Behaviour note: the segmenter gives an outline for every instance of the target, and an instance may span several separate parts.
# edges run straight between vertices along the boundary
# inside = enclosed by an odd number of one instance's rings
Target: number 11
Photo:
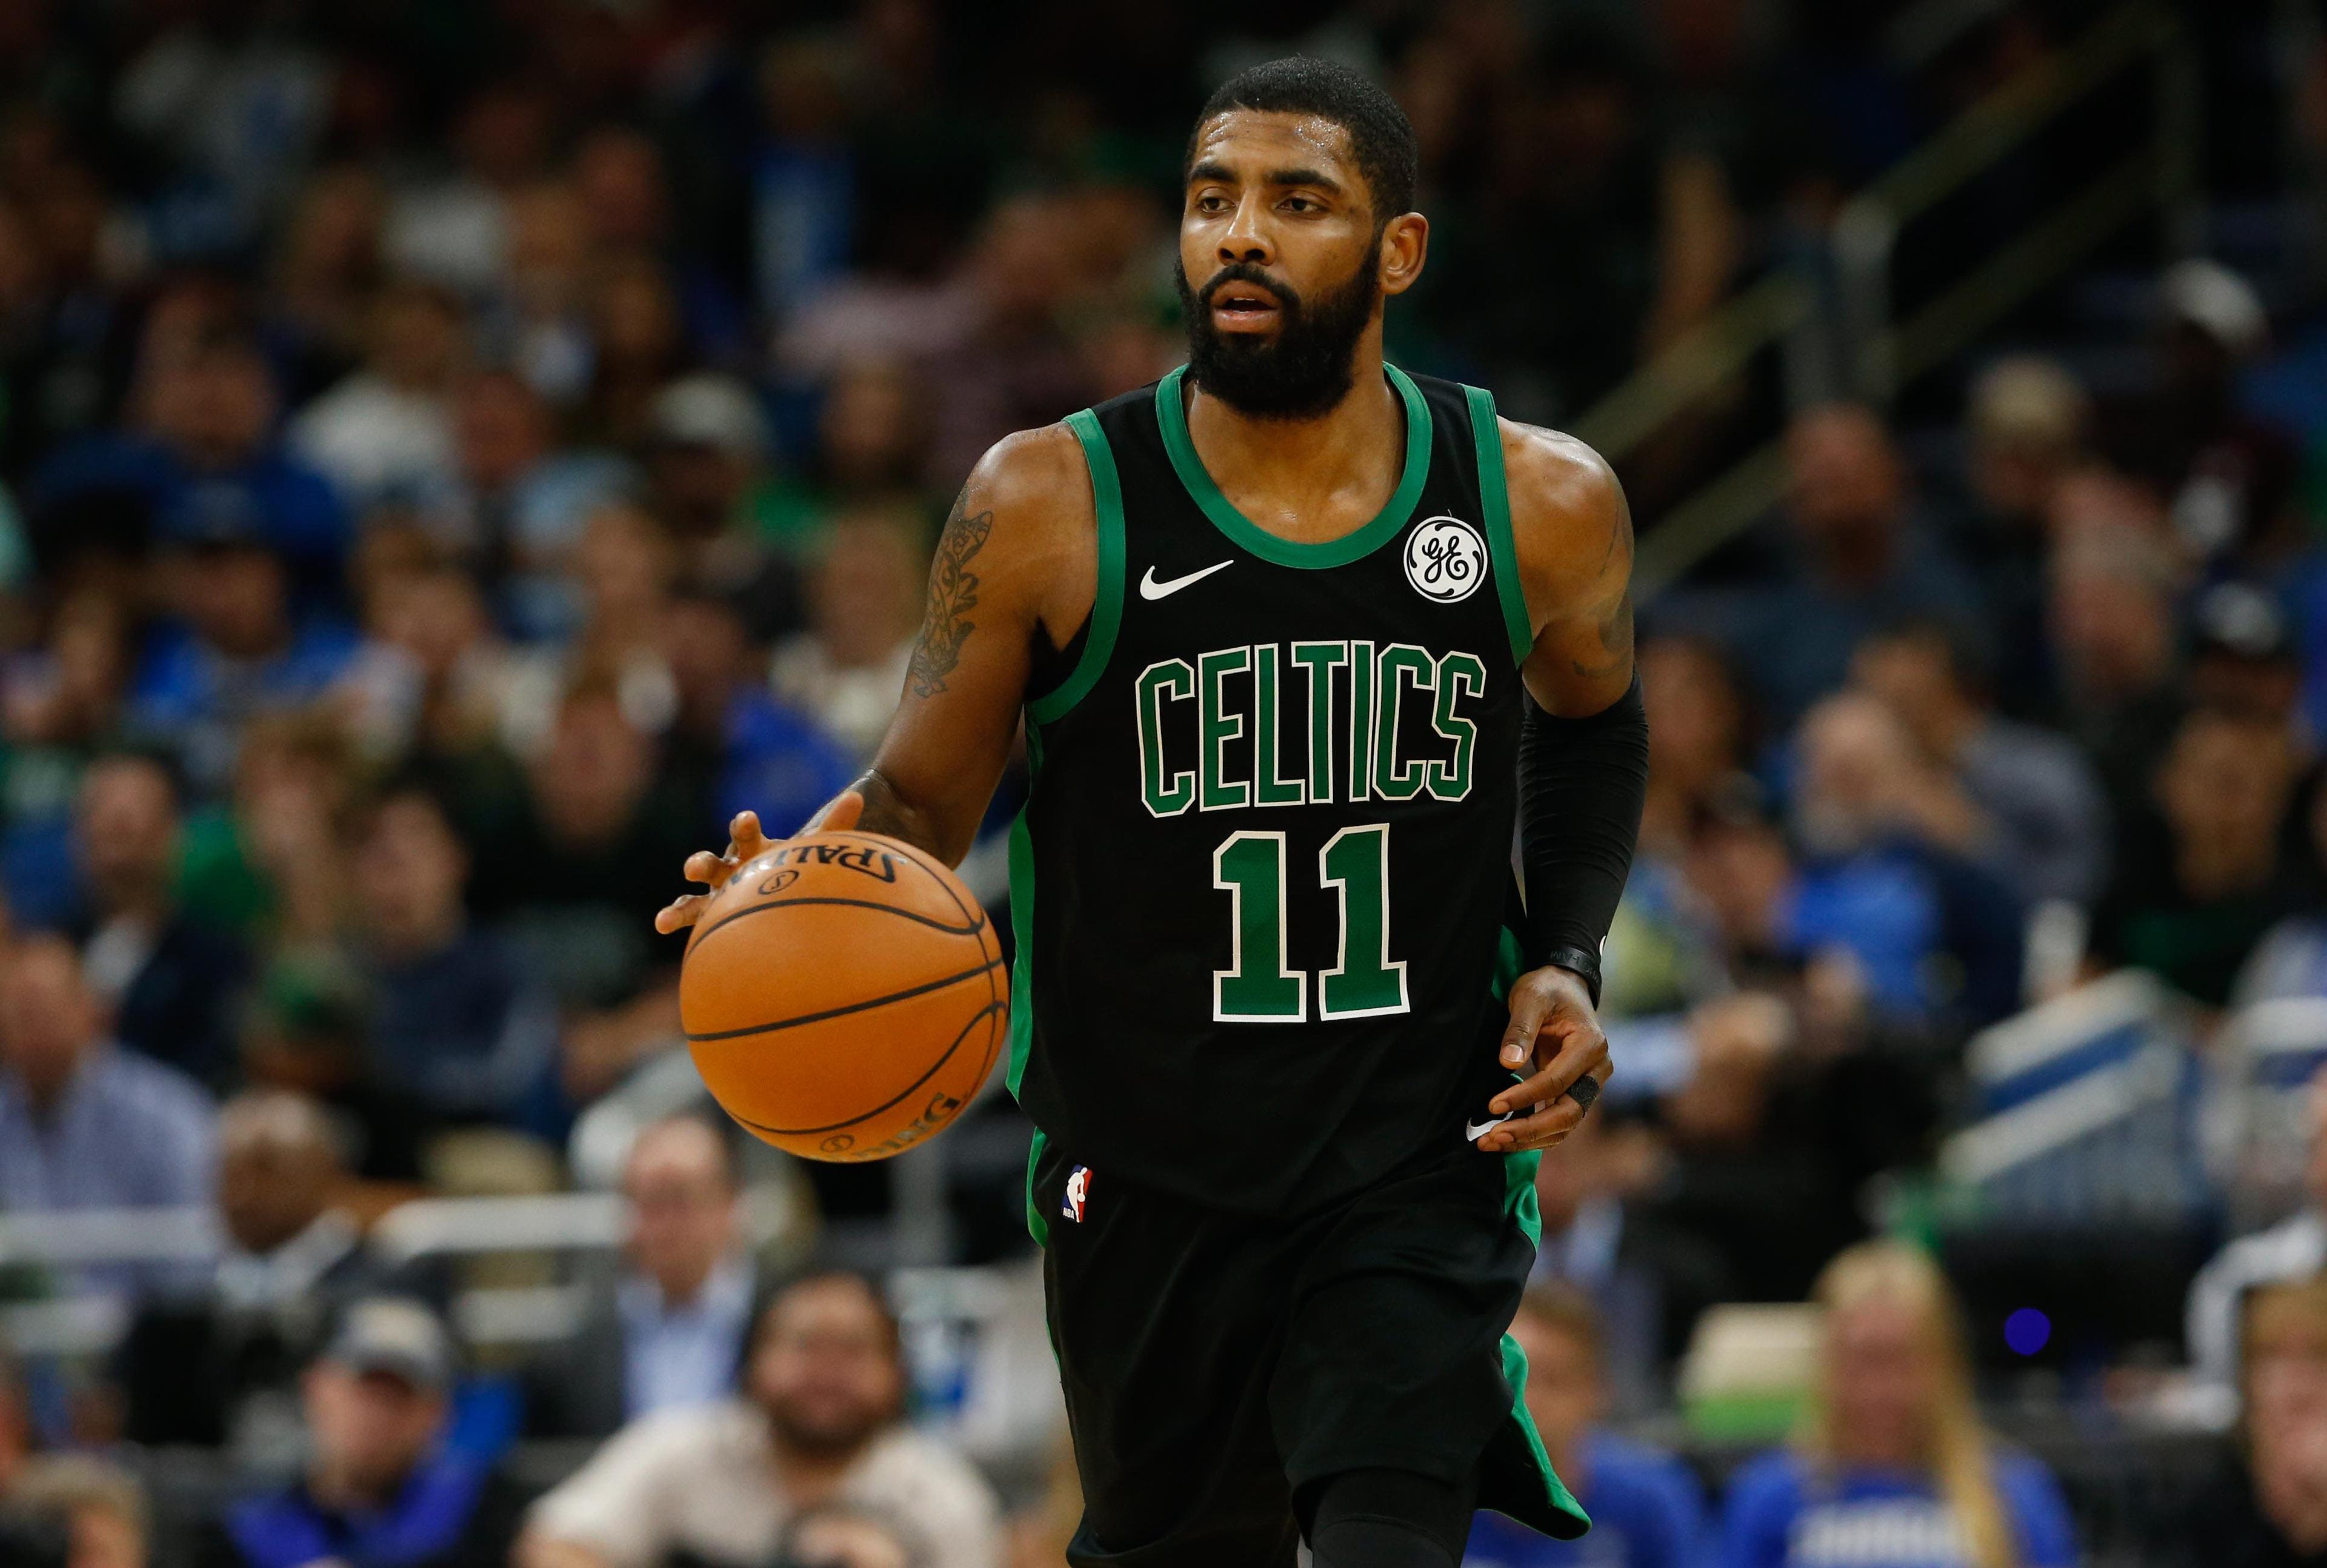
[[[1308,974],[1286,969],[1286,837],[1282,831],[1242,831],[1224,840],[1213,854],[1214,886],[1231,894],[1231,967],[1214,973],[1212,1017],[1220,1022],[1298,1022],[1307,1020]],[[1340,907],[1340,939],[1335,966],[1318,975],[1319,1017],[1326,1020],[1402,1013],[1410,1010],[1406,963],[1388,957],[1388,825],[1374,824],[1341,829],[1320,851],[1319,883],[1335,889]]]

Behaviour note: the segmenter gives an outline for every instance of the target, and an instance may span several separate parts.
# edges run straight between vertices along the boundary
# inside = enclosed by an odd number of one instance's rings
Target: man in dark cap
[[[350,1306],[338,1334],[304,1375],[302,1392],[309,1432],[309,1456],[304,1477],[288,1488],[234,1503],[203,1533],[193,1559],[199,1568],[294,1568],[326,1560],[352,1568],[500,1568],[507,1562],[525,1498],[512,1482],[446,1449],[444,1442],[456,1358],[445,1328],[426,1306],[411,1299],[377,1295]]]

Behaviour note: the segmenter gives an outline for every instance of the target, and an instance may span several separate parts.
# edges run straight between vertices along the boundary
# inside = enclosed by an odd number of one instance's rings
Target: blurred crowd
[[[1055,1563],[1075,1512],[1043,1355],[1017,1367],[1016,1469],[948,1435],[931,1344],[882,1286],[899,1263],[977,1265],[1023,1282],[1023,1122],[994,1096],[947,1138],[939,1226],[905,1243],[906,1175],[785,1163],[691,1118],[669,942],[649,921],[737,808],[788,831],[863,765],[900,691],[944,500],[988,443],[1151,379],[1180,359],[1169,259],[1187,116],[1229,70],[1296,49],[1354,60],[1394,86],[1421,134],[1431,267],[1388,322],[1400,363],[1491,386],[1513,417],[1568,422],[1752,279],[1816,244],[1841,199],[1985,92],[2049,59],[2098,5],[1982,5],[1945,50],[1902,50],[1902,27],[1943,7],[1701,0],[1263,5],[1241,15],[1051,0],[314,5],[311,0],[12,0],[0,29],[0,1218],[155,1209],[215,1241],[37,1267],[0,1248],[0,1321],[82,1325],[0,1373],[0,1563],[495,1568],[965,1568]],[[1967,1210],[1945,1139],[1999,1108],[1991,1080],[2128,973],[2217,1123],[2244,1104],[2215,1068],[2272,1006],[2327,999],[2326,353],[2309,280],[2138,248],[2107,261],[2138,303],[2096,339],[2026,318],[1891,416],[1740,380],[1623,457],[1641,533],[1757,430],[1780,435],[1786,483],[1773,513],[1642,605],[1640,658],[1654,748],[1641,852],[1606,960],[1615,1080],[1599,1112],[1541,1168],[1538,1284],[1521,1317],[1537,1425],[1603,1526],[1585,1557],[1481,1527],[1478,1563],[2023,1566],[2074,1562],[2086,1499],[1985,1432],[1978,1391],[2115,1422],[2178,1407],[2244,1435],[2149,1545],[2191,1564],[2327,1562],[2327,1158],[2306,1152],[2318,1110],[2282,1084],[2278,1165],[2214,1149],[2170,1216],[2089,1206],[2016,1237]],[[611,1186],[621,1240],[551,1334],[483,1343],[464,1299],[540,1284],[380,1245],[380,1218],[416,1197],[532,1197]],[[2203,174],[2220,201],[2287,200],[2298,169],[2240,149],[2322,140],[2319,62],[2252,66],[2287,39],[2231,6],[2191,26],[2215,93]],[[1740,1468],[1715,1508],[1695,1471],[1638,1439],[1715,1408],[1737,1361],[1787,1372],[1801,1440]],[[2049,1268],[2061,1339],[2006,1340],[2002,1325]],[[965,875],[999,910],[1008,780]],[[211,1454],[202,1486],[164,1486],[139,1455]]]

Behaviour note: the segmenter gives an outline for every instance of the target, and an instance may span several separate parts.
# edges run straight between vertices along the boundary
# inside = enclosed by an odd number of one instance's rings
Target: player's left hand
[[[1491,1100],[1488,1115],[1511,1117],[1481,1135],[1475,1144],[1485,1153],[1550,1148],[1565,1139],[1583,1119],[1588,1106],[1568,1097],[1568,1090],[1585,1077],[1603,1085],[1612,1071],[1607,1044],[1584,980],[1571,971],[1550,966],[1519,976],[1509,994],[1509,1020],[1500,1050],[1500,1064],[1515,1072],[1533,1072]]]

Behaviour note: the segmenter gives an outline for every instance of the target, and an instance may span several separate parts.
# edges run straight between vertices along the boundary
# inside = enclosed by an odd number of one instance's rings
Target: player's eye
[[[1322,204],[1305,195],[1294,195],[1286,198],[1281,205],[1285,210],[1300,213],[1304,213],[1322,210]]]
[[[1197,197],[1193,205],[1198,211],[1205,213],[1217,213],[1227,209],[1229,204],[1225,197],[1216,192],[1207,192]]]

